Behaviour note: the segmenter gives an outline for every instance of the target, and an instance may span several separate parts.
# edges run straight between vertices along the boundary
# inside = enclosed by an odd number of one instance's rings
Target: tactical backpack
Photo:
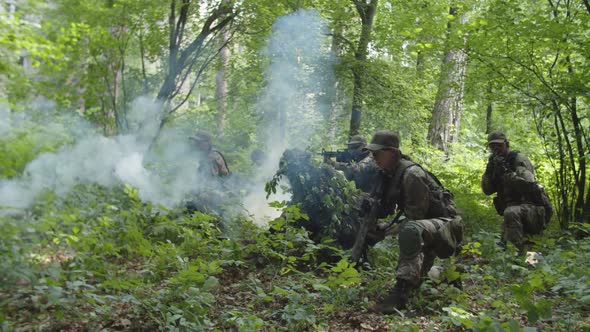
[[[526,190],[525,196],[526,200],[531,202],[534,205],[543,207],[545,211],[545,226],[549,222],[553,214],[553,207],[549,197],[545,190],[543,186],[539,184],[535,181],[527,191]],[[516,167],[515,162],[519,151],[514,150],[509,152],[506,158],[506,163],[509,169],[514,172],[516,171]],[[503,208],[501,209],[502,213],[500,213],[499,207],[495,207],[500,215],[503,215]],[[496,201],[501,201],[496,197],[494,199],[494,204],[497,204]]]
[[[427,175],[430,178],[437,184],[436,188],[430,188],[430,195],[429,209],[427,214],[429,218],[444,217],[453,217],[457,215],[457,211],[453,199],[453,194],[443,186],[439,179],[432,173],[426,170],[418,164],[412,162],[412,164],[401,166],[405,167],[401,172],[398,180],[397,178],[397,188],[400,188],[400,196],[399,203],[403,204],[404,199],[403,196],[404,194],[402,189],[402,180],[408,168],[416,166],[423,170]]]
[[[230,171],[226,160],[224,155],[219,151],[215,149],[212,149],[212,151],[213,151],[220,155],[221,156],[225,166],[228,172],[228,174],[231,174],[231,171]]]
[[[429,205],[428,218],[436,218],[444,221],[436,235],[434,243],[434,249],[439,258],[446,258],[456,253],[463,239],[464,226],[461,218],[458,214],[453,199],[453,194],[443,186],[439,179],[432,173],[426,170],[418,164],[414,163],[408,165],[404,165],[397,183],[398,188],[400,188],[400,203],[404,200],[403,196],[402,183],[401,183],[407,169],[414,166],[420,167],[437,185],[435,188],[430,188],[430,200]]]

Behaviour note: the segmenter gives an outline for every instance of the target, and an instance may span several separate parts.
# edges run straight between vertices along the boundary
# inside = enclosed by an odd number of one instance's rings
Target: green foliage
[[[573,331],[589,329],[590,287],[588,259],[590,230],[581,218],[561,234],[554,222],[544,236],[532,237],[533,249],[544,256],[533,266],[514,256],[514,248],[497,248],[501,221],[478,185],[486,163],[485,130],[501,129],[509,136],[511,147],[527,154],[536,166],[536,176],[563,210],[576,201],[574,181],[587,157],[587,141],[576,142],[574,109],[584,132],[590,125],[588,48],[590,15],[579,2],[459,1],[400,1],[379,2],[367,63],[362,67],[365,80],[361,134],[368,138],[377,129],[390,129],[402,133],[402,151],[434,173],[453,193],[466,225],[466,239],[457,263],[466,267],[460,272],[445,262],[441,280],[424,282],[411,301],[409,310],[387,317],[367,312],[393,285],[398,251],[396,239],[387,239],[368,251],[372,269],[359,271],[346,260],[347,252],[334,247],[332,228],[316,243],[300,225],[310,218],[299,204],[272,203],[284,213],[263,228],[242,217],[226,218],[145,204],[131,185],[110,189],[90,185],[78,186],[65,198],[46,190],[31,207],[11,216],[0,213],[0,330],[363,330],[421,331],[430,330],[517,331],[542,330]],[[130,100],[140,95],[154,96],[163,82],[169,50],[168,2],[134,0],[104,1],[59,0],[51,8],[36,0],[18,7],[12,19],[5,11],[0,14],[0,102],[7,102],[14,113],[29,108],[31,98],[50,97],[62,113],[76,111],[108,134],[127,131],[124,121]],[[214,138],[237,173],[250,168],[248,152],[263,145],[266,114],[258,108],[261,90],[269,83],[265,72],[270,62],[264,51],[275,18],[301,8],[316,8],[331,30],[326,37],[336,54],[335,86],[321,86],[295,102],[306,108],[311,93],[331,102],[310,142],[311,150],[344,143],[348,136],[356,48],[361,26],[353,1],[339,0],[277,2],[265,0],[234,3],[239,14],[231,28],[230,59],[225,78],[228,84],[228,112],[222,137]],[[448,46],[459,45],[465,35],[469,57],[458,141],[446,154],[429,147],[425,139],[440,77],[440,62]],[[40,125],[29,124],[0,137],[0,178],[17,178],[33,158],[71,143],[71,136]],[[203,73],[178,115],[167,124],[187,130],[217,127],[219,104],[215,95],[217,67],[213,65]],[[356,208],[346,199],[355,192],[352,184],[331,176],[324,190],[314,186],[314,205],[335,212],[325,219],[338,226],[341,221],[334,217]],[[209,6],[193,11],[184,35],[196,35]],[[58,116],[32,109],[28,114],[44,125]],[[447,14],[452,4],[468,14],[466,24],[458,26],[456,16]],[[461,276],[464,292],[447,284]],[[267,185],[267,193],[276,190],[277,177]],[[458,28],[447,38],[448,22]],[[220,230],[235,225],[230,236]],[[325,79],[333,68],[321,68]],[[563,169],[563,183],[555,175]],[[343,193],[328,190],[335,187],[343,188]]]
[[[71,138],[61,133],[53,133],[46,129],[41,127],[34,127],[30,129],[21,129],[12,131],[6,136],[0,138],[0,176],[7,178],[17,177],[21,175],[26,165],[42,153],[55,151],[61,146],[70,142]]]

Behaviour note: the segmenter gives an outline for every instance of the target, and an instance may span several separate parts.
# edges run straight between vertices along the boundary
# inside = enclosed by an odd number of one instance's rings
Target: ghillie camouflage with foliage
[[[310,237],[318,243],[325,239],[335,239],[338,244],[346,249],[351,248],[354,243],[357,231],[362,220],[360,207],[362,200],[367,196],[356,189],[353,183],[348,181],[343,175],[330,166],[323,164],[317,165],[312,159],[310,154],[297,149],[289,149],[284,152],[280,162],[280,168],[266,189],[274,192],[277,184],[282,176],[287,178],[291,187],[292,195],[291,205],[299,204],[302,211],[308,215],[309,220],[302,219],[297,223],[310,232]]]

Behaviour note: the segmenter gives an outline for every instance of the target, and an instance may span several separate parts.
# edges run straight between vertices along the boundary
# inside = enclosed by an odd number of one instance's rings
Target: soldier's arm
[[[481,184],[482,191],[483,191],[485,195],[490,195],[496,192],[497,192],[497,185],[494,183],[493,178],[493,166],[489,160],[485,171],[482,177]]]
[[[515,162],[515,171],[510,173],[505,176],[504,185],[514,188],[522,193],[526,193],[536,189],[536,183],[534,174],[534,170],[531,162],[526,156],[519,154]]]
[[[528,158],[524,155],[519,153],[515,161],[516,171],[515,170],[516,175],[526,181],[531,182],[535,182],[534,169],[533,165]]]
[[[404,196],[404,214],[410,219],[414,220],[425,219],[429,208],[429,199],[430,191],[426,181],[426,173],[419,167],[412,167],[407,170],[402,181]]]

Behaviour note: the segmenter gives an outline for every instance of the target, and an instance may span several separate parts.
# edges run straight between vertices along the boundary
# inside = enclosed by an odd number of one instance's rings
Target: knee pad
[[[407,258],[412,258],[416,256],[421,252],[422,246],[422,228],[416,223],[411,221],[403,225],[400,231],[398,238],[400,249],[400,256]]]

